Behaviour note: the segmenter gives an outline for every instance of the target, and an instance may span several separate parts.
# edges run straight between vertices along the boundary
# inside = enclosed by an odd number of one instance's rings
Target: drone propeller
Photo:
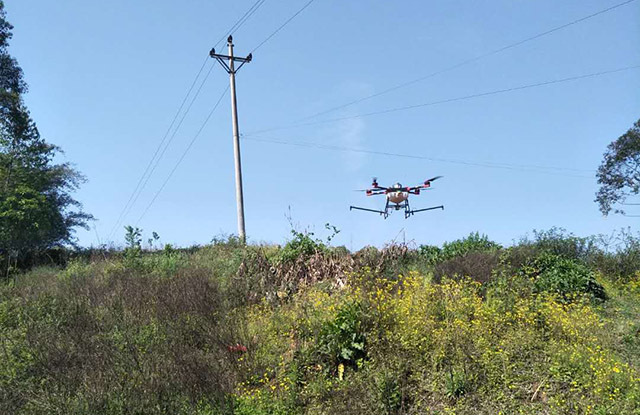
[[[436,180],[443,177],[444,176],[436,176],[432,178],[425,181],[425,183],[428,183]]]

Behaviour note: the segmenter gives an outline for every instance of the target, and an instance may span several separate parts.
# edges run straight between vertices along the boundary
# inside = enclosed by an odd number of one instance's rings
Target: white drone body
[[[392,210],[397,210],[404,209],[406,219],[416,213],[429,210],[440,209],[444,209],[443,205],[423,209],[411,210],[408,199],[411,194],[415,195],[419,195],[422,189],[429,189],[432,181],[436,180],[443,176],[437,176],[427,180],[421,185],[410,187],[404,187],[399,182],[389,187],[379,186],[376,178],[373,179],[372,188],[360,190],[366,192],[366,196],[380,195],[384,194],[386,197],[386,204],[384,210],[377,210],[353,206],[349,206],[351,211],[353,209],[378,213],[386,219]]]

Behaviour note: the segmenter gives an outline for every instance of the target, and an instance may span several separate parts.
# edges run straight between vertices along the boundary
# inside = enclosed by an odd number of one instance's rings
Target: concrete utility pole
[[[234,154],[237,209],[238,235],[242,243],[246,241],[242,179],[241,160],[238,123],[236,92],[235,77],[236,72],[245,64],[252,60],[252,56],[250,53],[246,58],[234,57],[233,50],[233,41],[232,36],[228,36],[228,55],[215,54],[215,49],[210,50],[210,56],[216,59],[229,74],[230,78],[231,105],[232,113],[233,136]],[[240,62],[239,66],[235,69],[235,62]]]

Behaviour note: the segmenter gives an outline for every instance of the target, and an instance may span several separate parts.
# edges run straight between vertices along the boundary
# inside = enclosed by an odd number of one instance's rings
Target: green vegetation
[[[640,264],[637,239],[627,232],[621,232],[618,249],[605,251],[599,238],[578,238],[556,229],[538,234],[506,249],[478,234],[438,247],[389,246],[381,250],[369,247],[353,254],[313,238],[312,234],[295,232],[286,246],[244,245],[234,238],[218,239],[208,246],[184,249],[143,250],[141,233],[135,228],[127,229],[129,246],[124,252],[78,257],[63,268],[35,268],[0,286],[0,413],[21,415],[50,414],[271,414],[631,414],[640,412]]]
[[[53,160],[60,149],[42,138],[24,103],[23,96],[28,89],[17,61],[8,52],[8,43],[12,36],[12,27],[5,18],[4,3],[0,1],[0,227],[0,258],[3,278],[19,266],[34,262],[34,257],[46,250],[73,243],[73,228],[80,226],[85,227],[92,217],[81,210],[81,204],[70,196],[82,181],[83,177],[67,163],[54,164]]]
[[[625,230],[612,239],[574,237],[557,228],[534,234],[507,248],[478,233],[440,246],[366,248],[354,253],[330,245],[338,230],[327,223],[330,236],[323,241],[310,232],[294,231],[285,246],[246,245],[234,237],[215,239],[209,246],[180,249],[167,245],[159,250],[159,236],[154,232],[144,248],[142,230],[127,225],[124,251],[72,249],[74,227],[85,227],[92,218],[71,195],[84,179],[69,163],[54,164],[59,148],[43,140],[23,101],[28,88],[19,65],[7,50],[12,33],[0,0],[0,415],[114,415],[173,414],[177,415],[466,414],[640,414],[640,238]],[[600,188],[596,199],[603,214],[622,213],[628,198],[640,194],[640,121],[609,146],[598,172]],[[36,267],[45,257],[49,267]]]
[[[640,175],[638,171],[640,164],[640,119],[629,130],[609,145],[597,173],[598,182],[600,187],[596,195],[596,200],[602,213],[607,216],[610,212],[625,214],[624,206],[629,198],[640,194]]]

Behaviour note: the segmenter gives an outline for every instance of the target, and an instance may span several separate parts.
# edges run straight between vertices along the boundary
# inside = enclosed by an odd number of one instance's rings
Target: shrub
[[[425,262],[418,251],[414,249],[410,249],[409,245],[404,243],[392,243],[379,250],[374,247],[366,247],[359,251],[354,256],[355,268],[360,269],[368,268],[376,275],[387,280],[396,280],[400,274],[406,274],[412,271],[426,271]]]
[[[635,274],[640,270],[640,237],[627,230],[623,230],[613,235],[614,245],[612,250],[608,249],[610,244],[607,240],[603,242],[605,250],[598,253],[592,261],[595,267],[608,276],[613,279],[624,283],[633,279]]]
[[[356,368],[359,362],[366,358],[367,353],[366,348],[366,325],[363,320],[363,311],[359,303],[347,303],[339,311],[334,320],[326,323],[321,332],[318,342],[317,352],[320,357],[329,367],[338,370],[338,364],[346,365]]]
[[[435,246],[427,245],[421,245],[418,251],[423,258],[428,262],[432,264],[451,259],[463,256],[471,252],[489,252],[501,250],[502,246],[494,241],[489,240],[486,235],[481,235],[477,232],[471,234],[465,238],[449,242],[444,243],[442,249]]]
[[[481,235],[477,232],[475,233],[471,233],[468,237],[458,240],[452,242],[444,243],[442,250],[442,258],[449,259],[454,257],[463,255],[469,252],[479,252],[494,251],[500,249],[501,245],[488,239],[487,235]]]
[[[442,256],[442,249],[436,246],[432,245],[420,245],[418,249],[419,254],[425,262],[426,262],[430,265],[436,264],[440,260]]]
[[[490,281],[493,273],[498,267],[500,263],[500,257],[498,252],[492,251],[477,252],[472,251],[456,257],[437,263],[433,269],[434,281],[439,282],[446,277],[468,277],[476,281],[484,284]]]
[[[181,270],[170,279],[134,274],[125,268],[110,274],[102,274],[100,268],[76,262],[63,277],[48,281],[48,286],[36,291],[33,282],[12,289],[16,301],[0,297],[0,343],[11,358],[0,358],[0,413],[16,414],[63,413],[143,413],[147,414],[186,413],[183,408],[193,402],[206,402],[217,409],[226,407],[228,398],[239,378],[237,357],[228,350],[228,345],[246,344],[243,334],[242,323],[228,307],[224,292],[205,270]]]
[[[549,253],[543,253],[531,261],[520,270],[521,275],[535,279],[534,285],[537,291],[543,291],[557,293],[567,300],[576,295],[582,294],[586,294],[595,299],[604,301],[607,297],[603,286],[597,282],[593,273],[588,267],[573,260]]]
[[[318,252],[322,252],[326,250],[326,245],[320,240],[313,237],[315,233],[306,231],[300,232],[293,229],[291,231],[293,237],[280,251],[275,258],[275,263],[278,264],[295,262],[294,261],[299,258],[307,258]]]
[[[600,251],[595,238],[589,237],[586,238],[578,237],[561,228],[554,227],[546,231],[533,230],[533,239],[523,238],[518,245],[523,246],[527,246],[533,249],[533,254],[539,254],[545,252],[566,258],[587,263],[596,253]]]

